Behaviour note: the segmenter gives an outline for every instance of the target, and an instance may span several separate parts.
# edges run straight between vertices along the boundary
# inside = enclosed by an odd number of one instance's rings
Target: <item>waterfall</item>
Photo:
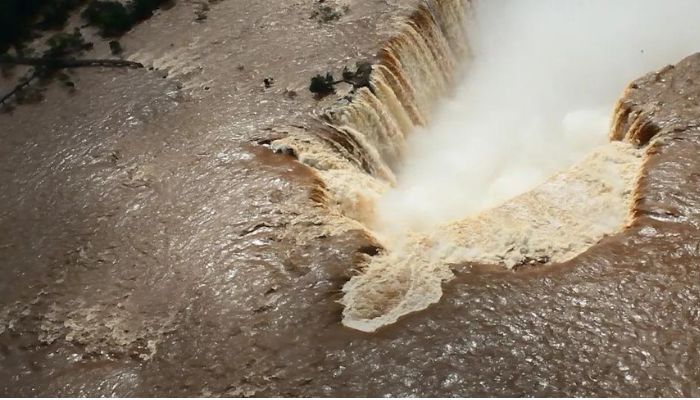
[[[441,226],[429,233],[408,232],[398,240],[385,241],[368,227],[376,220],[374,206],[378,198],[396,183],[396,173],[404,158],[407,138],[417,129],[430,123],[436,103],[451,92],[457,69],[471,58],[466,24],[471,15],[471,2],[467,0],[423,0],[399,26],[398,33],[386,41],[377,54],[368,85],[354,91],[349,102],[345,100],[326,110],[311,129],[287,129],[287,136],[272,143],[272,150],[294,154],[300,162],[312,168],[319,178],[318,188],[312,193],[312,199],[332,215],[364,229],[384,246],[384,250],[372,258],[362,274],[353,277],[343,288],[343,324],[359,330],[373,331],[409,313],[424,309],[442,297],[442,283],[453,276],[448,265],[471,262],[512,268],[520,265],[567,261],[575,257],[607,235],[620,230],[630,221],[634,191],[643,159],[643,151],[637,147],[647,144],[656,129],[630,110],[622,99],[616,108],[609,144],[597,149],[576,165],[555,175],[539,186],[496,207]]]
[[[397,34],[390,38],[378,52],[370,78],[369,86],[358,89],[348,104],[341,104],[326,111],[315,129],[308,131],[295,130],[286,137],[272,143],[272,150],[296,154],[299,161],[313,168],[324,183],[324,205],[362,223],[368,223],[372,216],[373,201],[395,183],[395,171],[401,162],[406,139],[416,127],[425,126],[438,100],[447,94],[454,79],[454,69],[468,56],[468,49],[465,24],[469,9],[469,0],[424,0],[398,27]]]

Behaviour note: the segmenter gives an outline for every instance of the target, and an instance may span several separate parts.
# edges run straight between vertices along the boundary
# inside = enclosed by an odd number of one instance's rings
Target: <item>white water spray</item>
[[[453,98],[442,105],[428,128],[414,132],[409,137],[402,167],[397,176],[397,185],[378,202],[374,228],[395,237],[403,235],[408,229],[426,231],[438,225],[493,207],[511,197],[533,188],[555,172],[574,163],[598,145],[606,142],[609,122],[614,104],[626,84],[637,77],[700,50],[700,27],[696,20],[700,12],[700,2],[695,0],[481,0],[474,3],[474,21],[469,21],[469,35],[474,59],[462,72],[464,77]]]

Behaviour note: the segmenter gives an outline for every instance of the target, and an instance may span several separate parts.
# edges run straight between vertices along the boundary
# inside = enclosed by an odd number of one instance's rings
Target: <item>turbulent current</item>
[[[672,9],[660,1],[567,3],[559,1],[487,1],[434,0],[422,2],[381,50],[369,87],[358,89],[351,101],[326,111],[317,133],[292,135],[273,144],[274,149],[294,152],[300,161],[314,168],[323,181],[323,200],[332,212],[359,223],[375,237],[384,250],[344,287],[344,324],[368,332],[395,321],[402,315],[423,309],[440,299],[442,282],[452,279],[451,265],[470,263],[514,267],[564,262],[572,259],[608,235],[616,234],[634,221],[631,212],[647,143],[637,143],[607,132],[609,126],[620,126],[623,115],[613,113],[614,103],[625,84],[635,77],[696,50],[700,32],[678,22],[699,11],[696,2],[677,2]],[[640,9],[639,15],[628,19],[630,8]]]
[[[91,397],[280,397],[700,396],[700,60],[696,1],[496,0],[225,0],[176,2],[120,37],[124,57],[147,67],[133,70],[91,68],[67,71],[74,88],[36,82],[45,99],[37,104],[19,104],[0,119],[0,396]],[[309,90],[309,78],[329,72],[336,77],[357,63],[373,66],[369,82],[336,84],[337,93],[318,99]],[[81,30],[94,44],[85,58],[112,58],[108,43],[88,27]],[[23,72],[2,69],[0,89],[12,89]]]

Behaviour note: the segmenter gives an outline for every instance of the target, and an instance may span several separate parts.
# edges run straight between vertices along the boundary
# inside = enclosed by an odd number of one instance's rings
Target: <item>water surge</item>
[[[498,91],[504,88],[488,85],[488,79],[501,73],[507,83],[529,78],[527,74],[510,81],[513,66],[494,65],[487,53],[485,64],[477,62],[482,54],[474,50],[474,10],[480,5],[499,9],[524,14],[557,9],[565,14],[549,15],[562,27],[572,15],[562,11],[561,2],[511,3],[501,1],[476,3],[465,0],[424,0],[397,28],[397,33],[378,51],[369,86],[358,89],[352,97],[325,111],[312,130],[290,129],[287,136],[272,143],[273,150],[291,153],[317,173],[321,183],[312,198],[334,216],[364,227],[385,248],[345,285],[343,324],[359,330],[372,331],[438,301],[442,295],[441,284],[452,277],[451,264],[473,263],[499,265],[505,268],[560,262],[572,259],[608,235],[615,234],[631,223],[636,186],[643,172],[644,147],[654,135],[654,127],[643,126],[619,104],[613,114],[611,139],[606,144],[607,114],[597,98],[581,92],[585,107],[577,108],[557,104],[559,91],[542,89],[550,95],[550,109],[561,105],[562,126],[543,123],[525,127],[522,114],[507,114],[508,107],[519,109],[518,103],[534,117],[538,117],[537,104],[527,104],[528,98]],[[442,149],[432,154],[438,159],[454,155],[457,144],[471,145],[464,158],[478,158],[479,151],[491,156],[489,148],[512,139],[525,140],[547,130],[546,140],[556,144],[559,129],[571,138],[568,149],[580,148],[542,169],[533,174],[520,164],[512,163],[514,175],[505,180],[481,166],[463,171],[468,183],[451,178],[460,175],[437,162],[439,171],[425,163],[412,166],[409,161],[422,156],[413,139],[416,135]],[[489,100],[503,103],[500,117],[513,120],[509,128],[498,132],[486,128],[480,140],[474,125],[459,129],[448,125],[449,136],[439,135],[440,122],[448,111],[477,124],[482,117],[498,121],[499,111]],[[479,76],[480,68],[487,70],[479,97],[469,97],[471,110],[441,106],[448,97],[461,95],[453,90],[464,76]],[[650,69],[656,61],[642,56],[633,69],[616,69],[615,78]],[[488,187],[503,181],[507,190],[475,206],[466,205],[471,198],[487,197]],[[620,88],[615,80],[591,83],[600,86],[605,98]],[[490,46],[503,46],[505,52],[517,53],[517,45],[487,37]],[[682,36],[676,52],[689,51],[694,33]],[[443,179],[458,201],[444,200],[451,194],[432,184]],[[428,190],[423,198],[408,189],[417,182]],[[595,16],[596,9],[575,4],[582,15]],[[614,6],[610,18],[620,18],[626,8]],[[487,173],[483,185],[471,178]],[[496,135],[502,138],[490,144],[482,141]],[[510,161],[505,158],[494,161],[501,168]],[[493,15],[485,21],[496,25],[500,20]],[[650,38],[643,35],[630,49]],[[503,24],[518,25],[504,15]],[[647,2],[659,9],[663,9],[661,2]],[[584,83],[568,90],[575,91],[587,87]],[[524,83],[519,94],[533,88]],[[425,202],[434,208],[424,213]],[[574,24],[590,22],[583,17]],[[533,140],[531,146],[547,143]],[[532,57],[552,56],[547,52]],[[654,45],[659,48],[664,44],[657,40]],[[464,191],[475,191],[465,198]],[[562,150],[555,145],[547,149]]]

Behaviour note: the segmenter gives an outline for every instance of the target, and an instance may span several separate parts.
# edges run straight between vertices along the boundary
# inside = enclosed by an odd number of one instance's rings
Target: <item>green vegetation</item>
[[[370,87],[370,78],[372,71],[372,64],[368,62],[360,62],[356,64],[356,71],[352,71],[345,67],[343,73],[343,80],[348,83],[352,84],[355,89],[362,87]]]
[[[108,0],[92,0],[86,9],[81,14],[82,18],[90,25],[97,27],[100,31],[101,35],[107,37],[115,37],[120,36],[142,21],[151,17],[156,9],[170,0],[132,0],[123,5],[120,1]]]
[[[50,29],[59,29],[64,26],[71,12],[81,5],[86,0],[0,0],[0,54],[7,52],[11,47],[15,47],[20,53],[23,49],[25,42],[38,36],[38,31]]]
[[[46,82],[55,77],[66,87],[73,91],[75,85],[67,74],[60,70],[65,67],[65,59],[82,53],[92,48],[93,44],[85,41],[77,27],[72,34],[62,32],[52,35],[47,41],[48,49],[38,58],[23,57],[15,58],[0,55],[0,62],[34,65],[28,74],[21,78],[13,91],[0,98],[0,104],[4,104],[12,95],[18,104],[23,104],[39,102],[43,99],[44,88],[30,86],[33,81],[37,80]]]
[[[311,78],[311,81],[309,89],[311,92],[320,97],[323,97],[335,92],[334,85],[338,83],[334,79],[332,73],[326,73],[325,77],[319,74]]]
[[[342,73],[342,79],[337,81],[334,79],[333,75],[329,72],[324,76],[319,74],[311,78],[311,82],[309,88],[310,91],[315,94],[317,98],[322,98],[335,92],[335,85],[339,83],[344,82],[353,85],[353,89],[355,90],[362,87],[370,87],[370,78],[372,70],[372,66],[371,63],[365,62],[356,63],[356,69],[353,71],[345,67]]]
[[[77,27],[72,34],[62,32],[52,35],[47,41],[48,49],[44,53],[42,57],[48,59],[58,59],[79,54],[92,48],[93,44],[85,41],[79,29]]]
[[[66,68],[87,67],[116,67],[141,68],[141,64],[123,60],[79,59],[83,52],[92,48],[93,44],[85,41],[78,27],[71,33],[61,32],[50,36],[46,43],[48,48],[39,55],[25,43],[43,36],[46,30],[63,30],[70,16],[76,14],[82,8],[81,16],[88,26],[95,26],[103,37],[118,37],[139,23],[151,17],[156,9],[174,0],[129,0],[124,3],[112,0],[0,0],[0,63],[4,74],[8,74],[12,66],[24,65],[33,67],[18,82],[14,89],[0,98],[0,105],[7,110],[9,100],[14,97],[18,104],[41,100],[43,87],[36,87],[31,84],[38,81],[42,86],[56,78],[66,87],[73,90],[75,85],[64,71]],[[118,56],[124,51],[118,41],[110,40],[109,45],[112,54]],[[7,53],[13,47],[16,54]]]
[[[119,41],[115,40],[111,40],[109,43],[110,49],[112,55],[118,56],[122,54],[123,53],[123,49]]]
[[[339,7],[340,8],[327,5],[323,5],[319,4],[313,11],[310,18],[319,22],[320,23],[329,23],[337,21],[345,14],[350,11],[348,6]]]
[[[101,35],[109,37],[119,36],[129,30],[133,25],[133,20],[127,8],[121,3],[117,1],[92,1],[80,16],[91,25],[97,27],[100,31]]]
[[[74,9],[82,5],[86,1],[82,0],[56,0],[52,1],[42,1],[43,5],[41,11],[40,19],[37,24],[37,28],[46,30],[51,29],[58,29],[63,28],[68,18]]]
[[[130,0],[124,4],[120,2],[111,0],[0,0],[0,54],[4,54],[13,46],[19,54],[24,50],[26,42],[40,36],[43,31],[63,28],[71,14],[87,4],[81,15],[88,25],[96,27],[104,37],[120,36],[142,21],[150,18],[155,10],[173,0]]]

